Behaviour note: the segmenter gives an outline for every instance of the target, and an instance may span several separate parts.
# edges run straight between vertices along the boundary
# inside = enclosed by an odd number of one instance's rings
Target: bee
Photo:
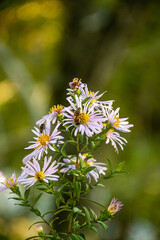
[[[81,109],[79,108],[75,110],[74,115],[74,121],[76,125],[79,125],[80,124],[80,120],[79,117],[81,113]]]
[[[43,133],[43,131],[45,128],[45,124],[41,124],[40,127],[40,133]]]
[[[81,111],[81,109],[79,108],[74,111],[74,116],[79,116]]]

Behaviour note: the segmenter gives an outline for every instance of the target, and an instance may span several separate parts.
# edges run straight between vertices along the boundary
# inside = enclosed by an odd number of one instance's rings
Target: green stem
[[[77,154],[76,167],[78,170],[78,166],[79,152],[79,138],[77,136]]]
[[[71,233],[72,229],[73,215],[73,213],[70,213],[69,222],[68,229],[68,233]]]
[[[87,146],[88,146],[89,142],[79,151],[82,152],[83,152]]]
[[[14,192],[14,188],[12,191],[19,197],[24,205],[23,206],[29,207],[32,212],[36,214],[34,215],[36,215],[42,219],[45,224],[47,224],[51,231],[53,231],[53,229],[50,225],[45,219],[43,215],[41,215],[40,211],[36,208],[35,208],[30,204],[28,200],[23,198],[19,190],[20,189],[16,189]]]

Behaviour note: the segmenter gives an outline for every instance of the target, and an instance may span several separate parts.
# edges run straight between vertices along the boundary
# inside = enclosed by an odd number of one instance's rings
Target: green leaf
[[[91,142],[91,147],[94,148],[95,146],[95,144],[92,140]]]
[[[77,143],[73,140],[69,140],[68,143],[71,143],[73,145],[77,145]]]
[[[68,157],[68,156],[64,147],[65,144],[64,144],[61,150],[62,155],[66,157],[67,159]]]
[[[110,161],[110,160],[107,159],[109,164],[110,170],[111,170],[110,173],[103,177],[104,179],[108,179],[113,177],[121,173],[126,173],[126,171],[122,171],[123,166],[124,168],[125,162],[126,161],[121,162],[115,170],[112,170],[112,165]]]
[[[91,158],[93,158],[93,155],[89,154],[85,157],[85,161],[86,161]]]
[[[96,185],[104,188],[106,188],[106,186],[100,183],[99,183]]]
[[[125,165],[125,161],[124,161],[120,163],[119,163],[118,167],[116,169],[117,172],[119,172],[123,169]]]
[[[40,193],[35,199],[32,205],[33,208],[37,202],[38,202],[41,197],[43,193]]]
[[[80,175],[80,171],[75,169],[71,169],[69,172],[71,173],[69,174],[72,174],[76,176],[79,176]]]
[[[79,182],[74,182],[74,192],[75,196],[79,202],[79,200],[81,191],[81,183]]]
[[[59,155],[59,151],[58,153],[56,152],[55,152],[52,158],[52,161],[56,159],[57,159],[58,155]]]
[[[71,92],[69,92],[70,95],[75,103],[76,103],[76,99],[74,94]]]
[[[60,197],[59,199],[58,197],[56,200],[56,206],[59,208],[61,201]]]
[[[80,157],[80,169],[83,169],[84,163],[84,162]]]
[[[81,134],[77,134],[77,136],[82,143],[83,143],[83,136]]]
[[[82,210],[76,207],[74,207],[73,210],[73,212],[78,213],[82,212]]]
[[[89,138],[86,136],[86,147],[88,144]]]
[[[67,221],[68,223],[68,219],[65,219],[63,220],[59,222],[58,221],[58,225],[62,224],[62,223]]]
[[[83,171],[83,174],[86,175],[86,174],[96,168],[93,166],[88,166],[90,167],[86,167]]]
[[[89,186],[86,182],[85,187],[86,185],[85,191],[87,192],[89,190]]]
[[[68,184],[66,183],[62,185],[57,191],[58,192],[59,192]]]
[[[33,227],[32,226],[36,225],[34,224],[44,223],[44,221],[38,221],[34,223],[30,225],[31,226],[27,229],[29,230]]]
[[[23,206],[30,207],[27,203],[26,203],[23,202],[21,203],[14,204],[17,205]]]
[[[85,98],[82,102],[82,104],[83,104],[90,100],[91,99],[93,98],[90,97]]]
[[[89,228],[94,231],[98,233],[99,233],[99,231],[96,227],[91,224],[89,224],[88,227]]]
[[[69,239],[72,240],[78,240],[78,238],[72,234],[70,234]]]
[[[68,212],[72,212],[73,211],[69,208],[66,207],[68,206],[64,206],[64,208],[56,211],[53,215],[54,216],[64,211]]]
[[[95,212],[90,208],[89,208],[93,216],[94,220],[97,220],[97,216]]]
[[[53,235],[45,235],[45,240],[47,238],[47,240],[48,240],[48,238],[54,240],[52,239],[57,240],[62,239],[60,238],[59,238],[58,234],[54,235],[56,234]]]
[[[98,141],[102,141],[106,140],[106,137],[100,137],[96,140]]]
[[[36,208],[33,208],[29,210],[34,213],[38,216],[42,216],[41,215],[40,211]]]
[[[24,194],[24,199],[27,200],[30,192],[30,188],[26,190]]]
[[[15,197],[11,197],[7,199],[12,199],[16,200],[21,201],[22,199]]]
[[[43,217],[48,214],[53,213],[51,212],[55,212],[55,210],[51,210],[46,212],[43,214]]]
[[[72,137],[71,132],[70,134],[69,130],[65,129],[65,130],[62,129],[61,131],[65,133],[67,137],[71,139]]]
[[[91,219],[90,214],[88,210],[85,206],[83,207],[85,214],[87,224],[88,223],[92,220]]]
[[[63,239],[61,238],[60,238],[58,234],[57,235],[56,230],[55,230],[53,231],[52,232],[52,239],[57,240]],[[66,233],[66,235],[67,235],[67,234]]]
[[[54,222],[55,221],[59,219],[59,217],[54,218],[52,221],[51,221],[49,225],[52,227],[52,225]]]
[[[79,221],[77,221],[73,223],[72,228],[75,229],[79,229],[80,225],[79,226]]]
[[[112,164],[110,160],[108,159],[107,158],[108,164],[110,171],[112,171]]]
[[[108,230],[108,227],[104,222],[100,221],[96,221],[106,230]]]
[[[84,239],[81,235],[73,233],[69,235],[69,238],[72,240],[84,240]]]
[[[39,240],[39,236],[33,236],[25,239],[26,240],[35,239],[35,238]]]
[[[71,137],[73,134],[75,130],[75,127],[74,127],[71,132]],[[72,137],[72,138],[73,138],[74,137]]]
[[[44,185],[42,184],[38,184],[34,187],[37,187],[35,188],[42,191],[46,191],[47,189],[48,188]]]
[[[67,144],[71,141],[73,140],[68,140],[67,142],[66,140],[62,148],[61,149],[61,153],[63,153]]]
[[[80,236],[85,240],[86,240],[85,235],[83,233],[79,233]]]

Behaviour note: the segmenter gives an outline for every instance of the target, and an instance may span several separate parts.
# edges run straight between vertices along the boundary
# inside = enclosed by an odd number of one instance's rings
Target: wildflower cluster
[[[42,226],[37,225],[37,235],[28,239],[57,239],[84,240],[83,228],[88,228],[94,231],[98,232],[97,224],[108,230],[105,220],[111,220],[114,214],[122,208],[123,204],[119,201],[113,198],[109,206],[102,206],[101,204],[87,198],[87,194],[98,185],[103,179],[107,179],[115,175],[120,172],[123,163],[114,170],[109,171],[110,161],[109,164],[99,162],[94,158],[93,154],[103,142],[107,144],[110,143],[118,154],[118,148],[122,149],[127,142],[125,138],[120,135],[121,132],[128,133],[133,125],[128,123],[128,118],[119,118],[119,108],[113,110],[113,101],[101,101],[100,99],[104,93],[94,92],[88,90],[87,84],[82,83],[81,79],[75,78],[69,84],[67,91],[67,100],[70,106],[55,105],[51,108],[48,114],[35,123],[37,125],[32,131],[35,135],[34,140],[30,142],[30,146],[26,148],[33,150],[22,159],[23,165],[21,175],[17,178],[15,173],[8,179],[1,175],[0,192],[10,188],[12,194],[13,193],[17,195],[15,199],[19,201],[21,206],[26,206],[40,218],[43,223],[47,224],[49,233],[44,233]],[[49,211],[43,214],[35,206],[44,192],[56,196],[56,203],[57,209]],[[66,232],[57,232],[54,228],[54,222],[62,223],[57,216],[61,212],[67,213],[66,221],[68,226]],[[99,216],[90,208],[84,205],[82,201],[83,199],[91,201],[102,207]],[[29,194],[31,186],[37,189],[41,192],[32,203],[30,201]],[[23,197],[18,186],[19,182],[27,188]],[[46,214],[53,212],[50,222],[46,220]],[[74,152],[69,152],[72,148]]]

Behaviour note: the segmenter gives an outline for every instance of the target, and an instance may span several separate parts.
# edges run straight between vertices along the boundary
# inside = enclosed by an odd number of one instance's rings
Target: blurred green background
[[[31,129],[42,116],[47,114],[50,107],[54,104],[60,104],[67,105],[65,89],[68,87],[68,83],[75,77],[81,77],[93,91],[103,91],[107,90],[104,99],[115,100],[114,107],[121,107],[121,117],[129,117],[129,121],[135,125],[131,133],[122,135],[129,141],[124,151],[117,155],[110,146],[105,145],[102,150],[102,154],[96,154],[98,161],[105,161],[108,157],[115,167],[121,161],[126,161],[126,170],[130,173],[118,176],[106,182],[107,189],[98,189],[90,195],[104,204],[108,204],[114,195],[125,204],[123,210],[117,214],[109,226],[109,232],[102,231],[100,236],[94,233],[87,232],[87,240],[160,240],[160,234],[159,224],[160,220],[160,180],[159,176],[160,164],[159,156],[160,130],[160,110],[159,106],[160,98],[160,2],[154,0],[150,1],[136,0],[69,0],[13,1],[5,0],[0,2],[0,169],[9,177],[14,170],[19,174],[22,163],[22,159],[28,152],[23,148],[28,146],[27,142],[32,139]],[[28,228],[35,219],[28,211],[14,205],[13,201],[7,201],[9,190],[0,194],[0,240],[21,240],[33,235],[35,231],[34,227],[28,232]],[[45,196],[40,206],[44,210],[53,207],[54,201]]]

